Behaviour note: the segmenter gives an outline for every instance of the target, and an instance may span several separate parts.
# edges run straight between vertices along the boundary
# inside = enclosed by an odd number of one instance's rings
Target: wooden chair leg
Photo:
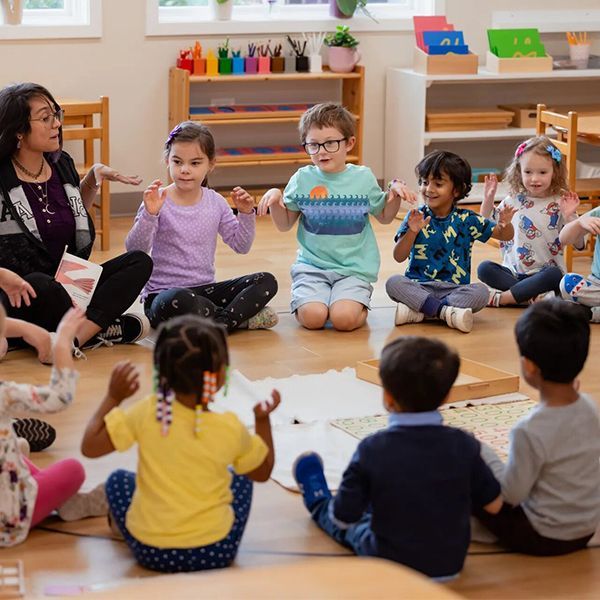
[[[571,272],[573,267],[573,246],[571,245],[567,245],[564,250],[564,259],[567,272]]]
[[[102,229],[101,238],[101,249],[104,251],[109,250],[110,246],[110,191],[108,182],[103,182],[100,193],[101,197],[101,231]]]

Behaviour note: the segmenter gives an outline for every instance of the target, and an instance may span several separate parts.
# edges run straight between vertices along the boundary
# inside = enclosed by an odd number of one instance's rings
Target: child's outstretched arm
[[[21,320],[22,319],[7,318],[6,323],[5,336],[9,338],[21,338],[37,351],[39,361],[44,364],[52,364],[53,355],[52,348],[52,337],[48,331],[32,323]]]
[[[257,216],[265,216],[269,210],[273,221],[276,227],[281,231],[287,231],[291,229],[299,217],[300,213],[295,211],[291,211],[287,209],[283,201],[283,193],[277,188],[271,188],[264,194],[259,203],[257,209]]]
[[[402,199],[409,203],[412,207],[416,207],[417,201],[417,194],[408,188],[404,182],[395,179],[390,183],[385,205],[383,209],[375,218],[383,224],[388,224],[392,222],[396,215],[400,207]]]
[[[264,441],[268,448],[268,453],[263,462],[258,468],[246,474],[247,477],[254,481],[261,482],[267,481],[271,474],[275,461],[270,419],[269,415],[279,406],[281,399],[279,392],[276,390],[272,390],[272,402],[264,401],[256,404],[254,408],[255,422],[255,433]]]
[[[498,211],[498,218],[497,223],[492,232],[491,237],[503,241],[509,241],[513,239],[514,235],[514,228],[512,224],[512,219],[517,210],[516,208],[508,204],[504,204]]]
[[[135,393],[139,388],[139,373],[133,364],[127,360],[116,364],[112,372],[107,392],[101,404],[89,422],[84,434],[81,445],[81,451],[84,456],[91,458],[99,457],[112,452],[115,448],[107,431],[104,418],[112,409],[120,405],[122,401]]]
[[[408,257],[413,246],[416,238],[422,228],[427,226],[431,219],[429,215],[426,219],[420,210],[413,208],[408,212],[408,229],[398,240],[394,248],[393,255],[395,260],[400,263],[404,261]]]
[[[600,235],[600,217],[591,215],[588,213],[565,225],[559,234],[560,241],[563,246],[571,244],[577,247],[582,247],[585,240],[586,233],[590,233],[593,235]]]
[[[484,199],[482,202],[480,210],[480,214],[487,219],[491,219],[493,214],[495,196],[497,191],[498,181],[496,174],[492,174],[486,175],[484,181]]]

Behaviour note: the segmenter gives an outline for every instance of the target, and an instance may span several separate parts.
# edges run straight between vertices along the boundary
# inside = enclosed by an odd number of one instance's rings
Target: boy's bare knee
[[[330,315],[330,319],[333,326],[336,330],[343,331],[352,331],[362,326],[366,319],[366,309],[363,307],[359,308],[346,306],[336,306],[335,304],[331,306]]]
[[[321,329],[325,326],[329,314],[328,307],[323,304],[315,303],[310,303],[309,305],[305,305],[299,308],[296,314],[296,318],[303,327],[313,330],[316,329]]]

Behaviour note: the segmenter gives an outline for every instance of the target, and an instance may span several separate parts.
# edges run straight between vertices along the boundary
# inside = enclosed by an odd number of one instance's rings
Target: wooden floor
[[[241,332],[230,336],[232,365],[252,379],[318,372],[355,365],[356,361],[376,357],[387,340],[406,334],[435,336],[456,347],[462,356],[518,373],[519,360],[513,337],[513,326],[521,311],[517,309],[487,309],[476,315],[474,331],[467,336],[438,323],[393,327],[393,305],[384,292],[384,281],[389,275],[401,271],[391,258],[394,227],[374,224],[382,253],[382,268],[367,326],[351,334],[326,330],[313,333],[300,329],[289,313],[289,268],[295,256],[296,245],[294,232],[277,233],[268,218],[259,219],[256,241],[250,255],[240,257],[221,244],[218,249],[217,272],[219,280],[262,269],[275,273],[281,288],[272,304],[280,315],[280,323],[274,330]],[[60,584],[103,585],[122,578],[144,577],[151,574],[136,566],[123,542],[110,540],[110,533],[103,519],[93,519],[75,524],[64,524],[50,518],[44,525],[53,531],[34,529],[25,544],[0,552],[1,559],[23,558],[30,597],[43,595],[46,586]],[[460,578],[447,587],[469,598],[597,598],[600,590],[600,549],[593,549],[566,557],[541,559],[503,553],[492,547],[474,546]],[[236,568],[287,563],[309,557],[340,556],[348,553],[320,532],[310,521],[299,497],[270,482],[256,485],[252,512],[236,563]],[[42,466],[63,457],[80,456],[79,444],[84,425],[103,395],[109,371],[116,361],[126,358],[133,360],[143,372],[141,396],[151,389],[151,351],[145,347],[136,345],[101,349],[90,352],[88,360],[77,363],[82,373],[76,402],[68,411],[47,418],[58,430],[57,441],[50,450],[32,456]],[[23,351],[10,354],[0,366],[2,379],[46,383],[49,369],[38,364],[33,355]],[[134,453],[84,461],[88,476],[85,487],[90,489],[116,467],[134,468]],[[600,324],[594,327],[590,357],[581,377],[581,389],[600,399],[600,374],[597,357],[600,352]],[[93,259],[100,262],[121,251],[131,218],[114,219],[111,253],[95,252]],[[479,243],[474,252],[474,268],[483,258],[497,258],[497,249]],[[575,268],[587,272],[590,263],[576,263]],[[347,558],[350,570],[355,559]],[[524,393],[533,392],[522,385]]]

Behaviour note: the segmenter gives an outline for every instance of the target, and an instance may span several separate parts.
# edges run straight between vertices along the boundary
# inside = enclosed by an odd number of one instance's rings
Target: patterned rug
[[[441,411],[445,424],[472,432],[479,440],[485,442],[491,446],[502,460],[507,461],[509,442],[508,434],[516,422],[527,414],[538,403],[530,400],[497,404],[486,404],[457,408],[448,408]],[[375,416],[359,417],[333,420],[331,424],[357,438],[362,439],[375,432],[386,427],[388,423],[388,414]]]

